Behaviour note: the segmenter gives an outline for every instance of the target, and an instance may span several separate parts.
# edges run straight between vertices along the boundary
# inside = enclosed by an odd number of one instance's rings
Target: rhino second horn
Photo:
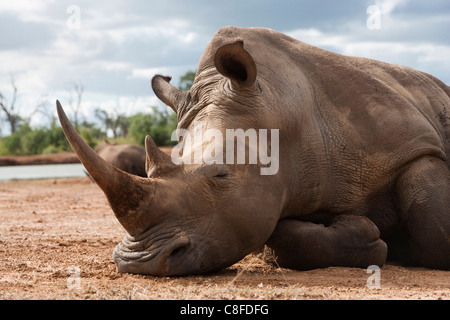
[[[79,135],[68,119],[58,100],[57,103],[57,110],[61,125],[68,141],[89,174],[95,181],[99,187],[103,190],[116,217],[130,235],[137,234],[145,230],[149,223],[151,217],[145,216],[141,216],[145,210],[139,210],[140,206],[149,204],[155,192],[155,186],[156,182],[153,179],[143,178],[129,174],[113,166],[98,155]]]
[[[171,171],[175,171],[178,167],[177,165],[173,163],[171,157],[158,148],[153,139],[148,135],[147,135],[145,139],[146,159],[145,169],[149,178],[150,176],[157,177],[163,173],[167,173]]]

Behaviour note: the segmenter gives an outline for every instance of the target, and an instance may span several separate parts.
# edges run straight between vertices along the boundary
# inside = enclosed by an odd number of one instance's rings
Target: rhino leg
[[[330,224],[325,225],[309,222],[290,219],[285,219],[280,221],[266,244],[274,250],[279,265],[284,267],[303,270],[333,266],[341,266],[366,268],[370,265],[382,266],[386,260],[387,252],[387,246],[379,237],[379,230],[372,221],[363,216],[339,215],[333,218]]]
[[[424,157],[412,163],[402,174],[399,178],[396,183],[397,206],[400,211],[400,218],[406,226],[409,237],[409,245],[413,261],[421,266],[433,268],[446,269],[450,269],[450,173],[449,169],[444,161],[433,157]]]

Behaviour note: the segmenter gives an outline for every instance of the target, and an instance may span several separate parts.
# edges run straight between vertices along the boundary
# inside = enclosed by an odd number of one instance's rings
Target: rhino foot
[[[370,265],[376,265],[381,266],[385,263],[387,255],[387,246],[379,237],[379,230],[371,220],[362,216],[338,215],[327,225],[318,224],[310,222],[288,219],[281,220],[266,244],[274,250],[279,266],[303,270],[333,266],[341,266],[366,268]]]

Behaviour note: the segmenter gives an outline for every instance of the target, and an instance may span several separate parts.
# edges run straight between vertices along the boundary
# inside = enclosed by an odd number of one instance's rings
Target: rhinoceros
[[[145,164],[146,154],[145,149],[139,146],[130,144],[112,144],[108,142],[103,142],[94,149],[102,158],[116,167],[126,172],[143,177],[146,177],[147,175],[145,168]]]
[[[91,150],[72,127],[58,101],[57,107],[62,127],[75,152],[105,194],[115,215],[127,233],[112,253],[119,272],[136,273],[160,276],[210,273],[227,267],[266,244],[273,250],[280,266],[301,270],[332,266],[365,267],[372,265],[382,266],[386,262],[388,248],[398,248],[410,263],[431,268],[450,269],[450,88],[431,75],[406,67],[363,58],[344,56],[312,46],[271,29],[224,27],[217,31],[201,56],[193,85],[187,93],[170,84],[170,76],[154,75],[151,84],[156,96],[178,114],[178,129],[196,136],[195,124],[201,122],[203,131],[212,129],[224,134],[231,129],[277,130],[279,139],[266,144],[270,150],[278,150],[278,170],[272,174],[262,174],[261,168],[268,166],[260,159],[256,162],[190,161],[186,159],[212,146],[212,139],[197,139],[190,151],[182,150],[177,161],[157,148],[150,136],[145,137],[147,178],[133,176],[116,169]],[[226,158],[227,147],[213,147]],[[248,136],[245,141],[245,151],[249,152],[251,148]]]

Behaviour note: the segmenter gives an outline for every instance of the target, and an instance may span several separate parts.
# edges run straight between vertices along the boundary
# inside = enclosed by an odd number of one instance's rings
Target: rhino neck
[[[280,147],[280,172],[284,181],[290,186],[288,196],[287,205],[281,217],[297,217],[322,210],[327,206],[327,202],[335,193],[335,187],[330,179],[329,164],[329,156],[328,152],[329,148],[327,135],[333,134],[325,128],[322,120],[323,114],[321,109],[317,107],[317,97],[311,85],[311,89],[310,94],[303,93],[293,105],[286,106],[293,109],[298,108],[302,109],[299,118],[290,117],[285,121],[285,125],[280,133],[280,137],[284,137]],[[290,169],[285,172],[285,168]]]

